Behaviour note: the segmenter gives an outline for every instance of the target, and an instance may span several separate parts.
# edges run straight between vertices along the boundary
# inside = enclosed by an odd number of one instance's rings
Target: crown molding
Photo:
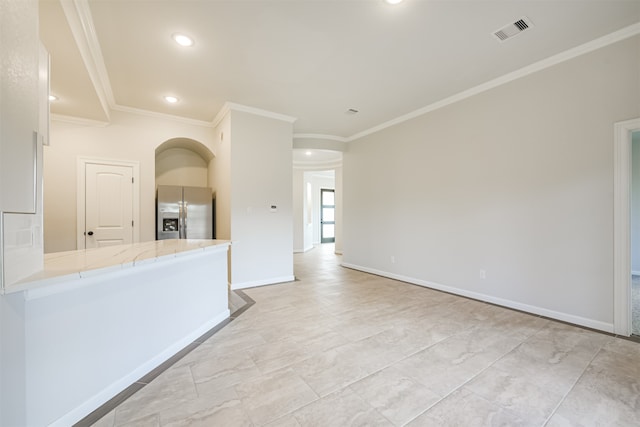
[[[322,162],[304,161],[293,161],[293,169],[296,170],[317,171],[321,171],[326,170],[335,169],[342,166],[343,164],[342,160],[331,160]]]
[[[224,103],[230,110],[243,112],[287,122],[294,123],[298,118],[257,108],[240,104],[230,102]]]
[[[323,180],[327,180],[327,179],[335,181],[335,170],[327,169],[323,170],[312,170],[304,171],[305,181],[317,179]],[[322,184],[319,186],[324,187]]]
[[[74,0],[72,1],[61,1],[61,5],[79,51],[106,117],[110,118],[111,109],[115,106],[115,102],[108,75],[96,33],[91,14],[88,0]]]
[[[230,103],[225,103],[215,116],[211,123],[214,128],[217,127],[224,118],[231,110],[229,104]]]
[[[299,133],[301,134],[293,134],[293,140],[300,139],[313,139],[328,140],[340,142],[348,142],[347,138],[333,135],[322,134],[304,133],[306,134]]]
[[[109,125],[109,122],[102,121],[83,118],[52,113],[51,112],[50,117],[51,121],[55,121],[79,125],[90,127],[105,127]]]
[[[211,123],[213,127],[217,127],[224,117],[231,111],[245,112],[251,114],[273,119],[284,121],[290,123],[294,123],[298,118],[257,108],[227,101],[219,111]]]
[[[163,113],[131,107],[119,105],[112,106],[113,111],[125,112],[126,113],[139,115],[148,117],[155,118],[170,120],[190,125],[213,128],[213,122],[194,119]]]
[[[120,106],[116,106],[111,110],[153,118],[166,120],[170,120],[188,125],[212,128],[211,122],[205,121],[201,121],[168,114],[161,113],[129,107]],[[96,120],[73,116],[51,113],[51,120],[56,121],[95,127],[105,127],[109,125],[110,121],[108,122]]]
[[[293,138],[293,149],[313,149],[335,151],[344,152],[348,151],[348,144],[342,137],[322,138],[330,135],[308,134],[296,134]],[[299,136],[301,135],[306,135],[303,137]]]
[[[424,107],[407,114],[385,122],[381,124],[355,134],[346,138],[347,142],[353,141],[441,108],[513,81],[553,66],[612,44],[640,34],[640,22],[630,26],[557,54],[507,74]]]

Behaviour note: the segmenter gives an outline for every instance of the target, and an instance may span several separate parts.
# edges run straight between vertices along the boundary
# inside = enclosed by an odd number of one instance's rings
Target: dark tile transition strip
[[[73,427],[89,427],[95,423],[148,384],[154,379],[199,346],[216,333],[238,317],[255,304],[255,301],[242,291],[237,290],[232,291],[244,300],[245,304],[230,314],[230,317],[208,331],[167,360],[158,366],[118,394],[98,408],[76,423]]]

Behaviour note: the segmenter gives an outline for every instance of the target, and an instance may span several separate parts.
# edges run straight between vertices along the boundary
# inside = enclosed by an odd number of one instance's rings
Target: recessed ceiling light
[[[180,45],[184,47],[190,47],[194,45],[194,40],[191,38],[183,34],[178,33],[174,33],[172,36],[173,40]]]
[[[391,5],[395,5],[400,3],[404,0],[383,0],[387,3]]]
[[[58,97],[54,95],[49,95],[49,101],[54,101],[58,100]]]
[[[311,156],[312,154],[312,152],[311,151],[307,151],[304,153],[308,156]]]
[[[176,103],[178,102],[178,98],[174,96],[164,96],[165,101],[169,103]]]

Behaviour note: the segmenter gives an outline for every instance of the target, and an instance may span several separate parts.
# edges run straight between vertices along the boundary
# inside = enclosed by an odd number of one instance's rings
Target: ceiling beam
[[[110,121],[110,113],[116,104],[94,25],[91,14],[88,0],[62,0],[61,5],[74,38],[105,115]]]

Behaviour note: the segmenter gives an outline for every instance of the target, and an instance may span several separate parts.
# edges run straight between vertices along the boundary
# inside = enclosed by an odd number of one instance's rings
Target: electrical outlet
[[[479,275],[481,279],[486,279],[486,270],[482,269],[479,271]]]

